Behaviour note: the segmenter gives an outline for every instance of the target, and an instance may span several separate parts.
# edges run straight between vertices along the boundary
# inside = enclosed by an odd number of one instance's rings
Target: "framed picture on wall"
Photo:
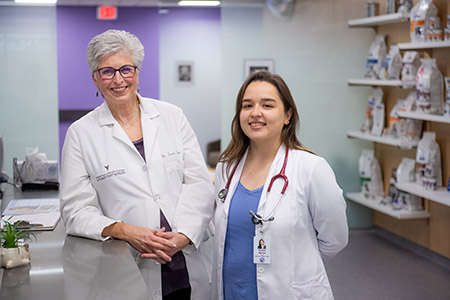
[[[272,59],[262,59],[258,60],[254,59],[248,59],[244,61],[244,79],[248,77],[251,74],[255,72],[265,70],[271,72],[273,72],[274,67],[274,63]]]
[[[183,86],[193,86],[194,84],[194,62],[192,61],[177,61],[175,64],[175,81],[176,85]]]

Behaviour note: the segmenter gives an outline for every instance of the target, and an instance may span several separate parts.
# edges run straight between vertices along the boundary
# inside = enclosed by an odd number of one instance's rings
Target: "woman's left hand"
[[[155,232],[155,235],[166,239],[175,245],[164,252],[171,257],[176,253],[181,250],[185,247],[191,242],[189,238],[185,235],[182,233],[177,232],[173,232],[157,231],[159,232]],[[145,253],[144,253],[140,256],[143,258],[151,258]]]

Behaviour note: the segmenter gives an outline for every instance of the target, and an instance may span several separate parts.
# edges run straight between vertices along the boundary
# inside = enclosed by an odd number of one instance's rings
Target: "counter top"
[[[36,238],[29,242],[31,259],[30,265],[13,268],[8,270],[2,268],[3,274],[1,280],[0,299],[10,300],[21,299],[39,300],[106,299],[149,299],[150,295],[146,285],[126,243],[119,240],[111,240],[104,242],[66,235],[63,222],[60,221],[54,231],[43,231],[35,232]],[[16,191],[13,195],[7,194],[2,202],[2,212],[6,207],[8,200],[15,198],[59,197],[58,192],[24,192]]]

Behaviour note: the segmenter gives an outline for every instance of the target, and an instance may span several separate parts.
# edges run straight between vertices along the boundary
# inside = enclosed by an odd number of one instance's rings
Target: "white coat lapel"
[[[247,149],[240,161],[238,166],[231,180],[229,188],[226,199],[225,200],[224,205],[222,205],[224,212],[226,216],[228,215],[229,207],[231,202],[231,198],[232,198],[234,194],[240,179],[247,156],[248,152],[248,149]],[[228,178],[223,182],[225,188]],[[231,171],[232,169],[234,166],[232,166]]]
[[[275,180],[271,189],[270,193],[267,192],[268,189],[273,176],[277,175],[281,170],[284,160],[285,155],[286,147],[282,144],[279,148],[270,168],[266,181],[264,185],[264,189],[262,194],[260,200],[258,208],[258,214],[265,216],[265,214],[271,211],[274,205],[278,203],[268,203],[268,198],[275,199],[271,202],[276,202],[276,200],[280,194],[285,181],[280,178]]]
[[[156,145],[156,142],[158,130],[157,119],[160,115],[156,108],[147,101],[141,101],[141,106],[143,137],[146,161],[147,162],[151,191],[154,196],[159,196],[162,194],[167,183],[166,178],[163,174],[166,174],[160,150]]]
[[[129,138],[119,124],[114,118],[109,108],[106,103],[103,103],[99,108],[99,125],[102,126],[111,126],[112,130],[112,136],[126,144],[139,154]]]
[[[141,123],[142,121],[143,136],[145,155],[147,163],[154,163],[153,161],[157,157],[161,158],[158,147],[155,147],[155,142],[158,130],[158,126],[152,119],[159,117],[159,114],[152,114],[142,111],[142,118]]]

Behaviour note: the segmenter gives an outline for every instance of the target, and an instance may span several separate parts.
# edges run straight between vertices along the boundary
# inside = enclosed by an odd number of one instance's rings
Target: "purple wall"
[[[92,37],[109,29],[119,29],[128,31],[136,35],[144,45],[145,56],[140,73],[140,93],[148,97],[159,98],[159,17],[157,8],[131,7],[118,7],[118,19],[110,21],[101,21],[96,19],[96,7],[60,6],[57,9],[57,43],[58,65],[58,95],[60,111],[75,110],[91,110],[103,102],[102,97],[96,98],[96,90],[86,60],[86,48]],[[64,122],[60,123],[59,143],[62,148],[66,131],[71,122]]]

